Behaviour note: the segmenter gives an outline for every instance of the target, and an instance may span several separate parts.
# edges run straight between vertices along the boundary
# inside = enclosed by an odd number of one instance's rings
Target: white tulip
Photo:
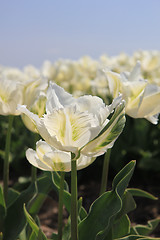
[[[26,152],[26,156],[28,161],[34,166],[42,170],[47,171],[63,171],[67,172],[71,171],[71,153],[58,150],[48,145],[45,141],[39,140],[36,144],[36,150],[31,149],[29,148]],[[91,164],[95,159],[95,158],[88,157],[81,154],[80,158],[77,161],[77,170],[83,169],[84,168]]]
[[[23,102],[23,92],[22,94],[23,89],[23,85],[19,82],[0,77],[0,115],[18,115],[22,114],[17,110],[17,104],[22,104]]]
[[[45,78],[41,78],[43,77],[36,79],[28,81],[25,86],[23,96],[24,94],[24,98],[23,102],[27,107],[30,111],[36,114],[40,117],[45,113],[46,97],[46,93],[48,86],[48,80]],[[33,121],[24,114],[21,115],[23,121],[25,125],[30,131],[38,133],[35,125]]]
[[[158,120],[158,116],[160,112],[160,87],[156,85],[148,83],[148,81],[143,79],[141,79],[140,72],[141,74],[140,67],[140,62],[137,62],[136,66],[134,68],[131,73],[125,72],[119,74],[109,71],[106,72],[108,80],[109,86],[110,91],[114,98],[118,96],[119,92],[122,94],[122,98],[125,100],[126,104],[126,108],[125,110],[128,115],[134,118],[146,118],[146,119],[154,124],[157,124]]]
[[[125,123],[124,108],[124,102],[121,102],[121,97],[116,98],[111,105],[107,106],[104,103],[99,97],[93,96],[84,96],[77,98],[73,98],[70,94],[66,92],[60,87],[55,84],[51,83],[47,93],[46,112],[43,117],[39,118],[38,115],[34,114],[28,110],[25,106],[19,106],[18,109],[32,119],[36,126],[37,130],[42,137],[48,144],[57,149],[62,151],[75,153],[74,154],[78,157],[81,152],[86,156],[93,157],[103,154],[107,149],[112,147],[115,141],[122,131]],[[110,120],[107,118],[114,108],[117,108]]]

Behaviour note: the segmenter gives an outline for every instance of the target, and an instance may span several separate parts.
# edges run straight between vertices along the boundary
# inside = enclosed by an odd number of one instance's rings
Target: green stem
[[[63,198],[64,188],[64,184],[65,172],[61,172],[60,187],[59,196],[59,200],[58,215],[58,240],[62,240],[62,235],[63,219]]]
[[[37,168],[33,166],[31,166],[31,182],[34,183],[36,181],[37,177]]]
[[[109,150],[105,153],[105,156],[103,164],[102,177],[101,184],[100,195],[101,195],[106,191],[108,182],[108,173],[109,167],[110,157],[111,149],[107,149]]]
[[[9,177],[9,158],[10,148],[11,136],[11,132],[13,121],[14,116],[12,115],[9,116],[8,129],[6,138],[5,153],[4,165],[3,170],[3,188],[5,203],[7,204],[8,187]]]
[[[77,170],[76,161],[77,160],[73,159],[71,161],[71,239],[74,240],[78,240],[78,213],[77,196]]]

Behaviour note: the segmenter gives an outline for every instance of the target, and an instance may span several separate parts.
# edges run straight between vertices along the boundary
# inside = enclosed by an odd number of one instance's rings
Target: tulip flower
[[[160,87],[154,84],[150,84],[147,80],[141,79],[140,74],[140,62],[137,62],[136,66],[134,68],[131,73],[125,72],[119,74],[109,71],[106,72],[108,80],[109,86],[110,91],[113,97],[114,98],[118,96],[119,92],[122,94],[122,98],[125,100],[126,104],[126,114],[134,118],[144,118],[154,124],[157,124],[158,120],[158,116],[160,112]]]
[[[0,115],[8,116],[9,119],[8,124],[8,128],[6,137],[5,150],[4,166],[2,167],[4,168],[3,175],[3,190],[4,194],[5,202],[7,202],[8,192],[9,171],[9,154],[10,150],[11,134],[11,130],[12,128],[14,115],[19,115],[20,113],[17,109],[17,104],[22,104],[23,102],[23,96],[22,92],[23,90],[23,86],[20,82],[8,79],[3,72],[0,77]]]
[[[26,151],[26,156],[29,162],[34,166],[42,170],[47,171],[63,171],[67,172],[71,171],[71,153],[58,150],[53,147],[52,147],[45,142],[46,141],[39,140],[36,144],[36,151],[30,148]],[[77,170],[84,169],[82,168],[86,167],[92,163],[95,159],[95,158],[88,157],[81,154],[79,159],[77,161]]]
[[[7,79],[2,77],[1,75],[0,82],[0,115],[20,115],[20,113],[17,109],[17,104],[22,104],[23,102],[23,96],[22,92],[23,90],[23,86],[20,82]]]
[[[77,158],[81,152],[86,156],[93,157],[101,155],[109,148],[111,148],[124,127],[125,122],[124,111],[124,102],[121,102],[121,97],[117,97],[110,106],[106,106],[100,97],[92,96],[84,96],[77,98],[73,98],[70,94],[66,92],[60,87],[55,84],[51,83],[47,92],[46,113],[40,118],[35,114],[31,112],[23,105],[18,107],[19,111],[27,115],[34,123],[39,133],[46,142],[53,147],[61,151],[70,152],[74,153]],[[107,117],[112,113],[114,108],[116,109],[110,121]]]
[[[30,149],[26,153],[28,160],[35,166],[37,166],[42,169],[52,171],[56,170],[67,171],[71,171],[71,239],[76,240],[78,235],[78,224],[77,185],[77,169],[84,168],[93,162],[94,158],[102,154],[112,147],[115,141],[122,131],[125,123],[124,108],[124,102],[121,102],[121,96],[117,97],[110,106],[106,106],[100,97],[93,96],[83,96],[78,98],[74,98],[60,87],[55,84],[51,83],[47,92],[46,113],[40,119],[38,115],[31,112],[24,106],[19,106],[18,109],[32,119],[39,133],[48,144],[39,141],[37,144],[36,152]],[[60,194],[60,204],[62,200],[61,194],[63,191],[61,187]],[[110,120],[107,117],[115,110]],[[60,240],[62,230],[60,230],[58,235]],[[62,181],[65,175],[61,175]],[[62,212],[62,208],[58,211]]]
[[[45,78],[39,78],[27,82],[25,87],[24,90],[24,101],[23,99],[24,104],[26,104],[28,109],[32,112],[36,114],[40,117],[45,113],[46,97],[46,93],[48,86],[48,80]],[[37,133],[37,131],[34,122],[24,114],[21,115],[24,125],[31,131]]]

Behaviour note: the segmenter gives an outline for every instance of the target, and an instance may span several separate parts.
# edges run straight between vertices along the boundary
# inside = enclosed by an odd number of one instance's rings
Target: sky
[[[9,0],[0,0],[0,65],[22,68],[27,65],[31,64],[37,67],[41,66],[45,60],[49,60],[53,62],[61,58],[76,60],[86,55],[90,56],[94,59],[98,59],[101,55],[106,54],[110,56],[114,56],[124,52],[127,54],[132,55],[134,51],[141,50],[160,50],[160,0],[76,0]]]

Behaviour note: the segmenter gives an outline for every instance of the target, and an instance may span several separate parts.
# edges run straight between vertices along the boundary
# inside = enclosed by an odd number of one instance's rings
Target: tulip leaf
[[[98,199],[97,198],[90,208],[88,216],[83,220],[80,222],[78,227],[79,229],[79,240],[95,240],[108,239],[109,238],[105,238],[109,232],[114,223],[114,221],[118,213],[121,211],[123,202],[122,201],[122,197],[127,186],[132,176],[134,169],[135,165],[135,161],[132,161],[124,167],[116,176],[114,179],[113,184],[113,190],[108,192],[103,193]],[[90,229],[90,231],[87,230]]]
[[[51,239],[54,240],[58,240],[58,234],[54,233],[52,233],[52,235]]]
[[[35,232],[33,230],[29,238],[29,240],[37,240],[37,237]]]
[[[27,221],[32,229],[33,231],[31,234],[32,238],[30,239],[34,239],[33,237],[35,232],[35,234],[38,240],[47,240],[46,236],[44,234],[40,228],[39,227],[34,220],[27,211],[24,203],[24,211]]]
[[[112,234],[113,239],[115,239],[126,236],[129,234],[130,230],[130,221],[127,215],[123,215],[125,216],[122,216],[119,220],[115,222],[112,228],[112,233],[113,235]]]
[[[122,238],[118,238],[114,240],[139,240],[137,239],[146,240],[159,240],[159,238],[148,237],[144,236],[136,235],[130,235]]]
[[[60,177],[58,173],[55,174],[55,172],[48,172],[47,174],[48,176],[52,182],[54,189],[58,192],[60,188]],[[68,211],[69,215],[71,212],[71,194],[66,190],[64,190],[64,196],[63,201],[67,211]],[[86,217],[87,214],[85,209],[81,206],[79,213],[79,214],[80,219],[84,219],[82,218]],[[67,188],[68,190],[68,187]]]
[[[63,233],[62,239],[65,240],[70,240],[71,238],[71,219],[69,216],[68,221],[64,228]]]
[[[6,207],[3,193],[2,186],[0,186],[0,232],[4,231],[3,230],[4,219],[6,214]]]
[[[44,176],[38,179],[36,184],[32,183],[27,189],[21,192],[17,198],[8,208],[6,218],[5,216],[4,238],[8,240],[15,240],[19,234],[20,234],[26,223],[26,220],[23,209],[23,203],[28,204],[28,208],[30,212],[30,214],[32,213],[33,215],[37,214],[48,192],[52,189],[52,185],[50,180],[48,177]]]
[[[7,204],[7,208],[13,204],[16,200],[20,194],[20,193],[12,188],[9,188],[8,193],[8,199]]]
[[[5,225],[4,234],[4,238],[8,240],[15,240],[20,233],[24,227],[26,222],[23,210],[23,204],[28,202],[32,199],[35,194],[35,184],[31,184],[26,190],[21,193],[17,199],[7,210],[7,215],[5,219]],[[14,218],[14,222],[13,220]]]
[[[36,192],[35,196],[30,203],[28,209],[30,210],[28,210],[29,212],[32,216],[37,214],[39,211],[43,203],[47,196],[48,192],[50,192],[52,189],[52,184],[49,178],[44,174],[43,176],[38,179],[36,188]]]
[[[148,221],[147,225],[139,225],[141,224],[136,225],[131,228],[131,233],[134,234],[140,235],[147,236],[153,232],[160,222],[160,218],[159,218],[152,220]]]
[[[114,191],[116,191],[120,197],[121,197],[127,187],[133,173],[135,165],[135,161],[132,161],[124,167],[115,177],[113,181],[112,187]]]
[[[143,197],[148,198],[154,200],[158,200],[158,198],[151,194],[143,190],[135,188],[128,188],[127,191],[131,193],[133,197],[134,196]]]
[[[128,214],[128,213],[136,208],[136,204],[133,198],[131,193],[130,193],[126,190],[124,193],[123,197],[122,198],[122,207],[119,213],[117,214],[116,219],[117,220],[121,218],[125,215]]]

